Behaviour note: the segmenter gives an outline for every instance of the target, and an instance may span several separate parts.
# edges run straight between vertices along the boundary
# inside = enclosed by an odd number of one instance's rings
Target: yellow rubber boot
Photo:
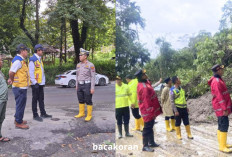
[[[219,150],[226,153],[232,153],[232,150],[231,150],[226,147],[227,139],[227,132],[220,132],[220,143]]]
[[[87,105],[87,118],[86,116],[85,121],[90,121],[92,118],[92,105]]]
[[[220,147],[220,132],[221,134],[220,130],[217,130],[217,136],[219,145]],[[228,148],[232,148],[232,145],[226,144],[227,149]],[[220,149],[220,148],[219,147],[219,149]]]
[[[182,140],[181,134],[181,130],[179,125],[178,128],[176,125],[175,129],[176,127],[176,134],[178,139],[181,140]]]
[[[141,128],[141,131],[143,131],[144,126],[144,122],[142,116],[139,120],[139,124]]]
[[[171,119],[171,125],[172,129],[171,127],[172,130],[176,130],[175,125],[175,119]]]
[[[79,114],[73,117],[77,118],[80,118],[85,116],[85,104],[79,104]]]
[[[170,132],[173,130],[171,129],[170,126],[169,120],[165,120],[166,130]]]
[[[193,139],[192,135],[191,134],[190,125],[186,125],[185,127],[186,129],[187,135],[189,139]]]
[[[140,131],[140,126],[139,119],[135,119],[135,128],[131,129],[134,131]]]

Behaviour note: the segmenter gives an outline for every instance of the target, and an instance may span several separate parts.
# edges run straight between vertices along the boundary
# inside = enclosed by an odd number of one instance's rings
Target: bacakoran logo
[[[111,145],[98,145],[93,143],[93,150],[138,150],[138,145],[116,145],[115,143]]]

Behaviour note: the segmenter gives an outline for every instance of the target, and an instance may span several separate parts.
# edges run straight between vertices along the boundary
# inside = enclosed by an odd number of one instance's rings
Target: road
[[[46,119],[42,122],[34,121],[31,109],[31,102],[32,96],[31,89],[28,89],[27,107],[26,105],[24,120],[27,120],[31,129],[27,130],[15,129],[14,123],[15,103],[14,97],[11,89],[9,89],[9,99],[7,107],[6,118],[3,124],[2,134],[12,139],[9,143],[0,143],[0,157],[4,156],[8,157],[29,156],[39,156],[43,157],[48,156],[60,157],[93,156],[114,156],[115,151],[102,151],[104,150],[93,151],[93,144],[110,144],[115,142],[115,132],[114,103],[115,99],[114,88],[114,84],[109,84],[111,85],[101,87],[96,85],[95,93],[93,97],[94,106],[93,109],[93,119],[89,122],[84,122],[84,118],[78,119],[74,118],[74,115],[78,114],[78,104],[76,90],[72,88],[52,87],[45,87],[45,105],[47,113],[53,115],[53,118],[57,118],[58,121],[54,121],[50,119]]]
[[[140,156],[141,157],[199,157],[197,156],[204,157],[228,157],[232,154],[229,155],[218,151],[217,130],[217,124],[207,124],[203,123],[199,124],[195,124],[191,126],[192,136],[193,134],[194,139],[192,140],[187,139],[186,131],[182,124],[181,130],[182,132],[182,140],[176,140],[176,132],[168,132],[165,130],[164,117],[160,115],[156,120],[157,123],[154,125],[155,140],[161,147],[156,148],[154,152],[150,153],[151,152],[142,152],[142,133],[138,131],[131,131],[134,136],[133,138],[128,138],[116,139],[116,144],[125,146],[126,145],[131,145],[136,149],[132,151],[130,150],[116,150],[116,156],[119,157],[129,156],[134,157]],[[229,131],[227,143],[232,144],[232,127],[230,126]],[[131,114],[130,126],[130,130],[134,127],[134,120]],[[119,134],[116,130],[116,136]],[[136,147],[133,145],[137,145]]]

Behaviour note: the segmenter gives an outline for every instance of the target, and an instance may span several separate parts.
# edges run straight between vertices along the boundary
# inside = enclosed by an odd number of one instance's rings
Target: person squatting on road
[[[45,78],[44,67],[43,62],[41,58],[44,50],[42,45],[38,44],[34,46],[34,54],[29,60],[29,70],[31,83],[32,93],[32,105],[33,119],[41,122],[44,120],[41,118],[51,118],[52,116],[47,114],[45,110],[44,99],[44,94]],[[37,111],[37,102],[39,102],[40,114],[40,118]]]
[[[6,109],[8,98],[8,88],[5,78],[4,74],[1,71],[1,69],[3,65],[3,63],[1,55],[0,56],[0,90],[1,88],[0,93],[0,142],[6,142],[10,141],[10,139],[6,137],[3,137],[1,133],[1,130],[3,122],[5,118]]]
[[[128,75],[126,76],[126,80],[128,83],[128,87],[130,95],[129,96],[129,104],[131,108],[132,113],[135,119],[135,128],[132,130],[142,131],[144,126],[144,123],[142,118],[139,112],[139,109],[137,97],[137,88],[138,82],[137,78],[133,78],[133,76],[132,75]]]
[[[137,93],[137,98],[139,103],[139,107],[141,114],[142,117],[144,121],[144,126],[142,136],[143,134],[143,151],[153,152],[155,150],[151,148],[149,147],[158,147],[159,145],[155,143],[154,138],[154,130],[153,132],[154,121],[157,116],[161,114],[161,108],[158,100],[157,95],[154,90],[146,74],[146,71],[144,70],[138,70],[135,74],[138,80]]]
[[[174,114],[172,109],[172,105],[170,101],[169,94],[170,89],[172,86],[172,81],[170,77],[169,77],[164,80],[164,81],[166,84],[163,90],[162,89],[161,98],[161,104],[163,115],[165,116],[165,120],[166,130],[170,132],[175,130],[175,121]],[[169,118],[171,121],[171,129],[170,127],[170,123]]]
[[[128,88],[128,85],[123,83],[121,77],[117,76],[116,78],[115,91],[115,106],[116,110],[115,111],[115,115],[116,117],[119,134],[119,139],[122,138],[122,124],[124,124],[125,136],[128,137],[132,137],[134,136],[129,133],[129,126],[130,114],[129,105],[128,96],[132,95],[131,94]]]
[[[170,99],[172,106],[172,108],[175,114],[175,118],[176,122],[175,121],[176,130],[176,134],[178,139],[180,140],[182,139],[181,134],[181,129],[180,127],[182,119],[185,126],[187,134],[187,136],[189,139],[193,139],[192,135],[191,134],[189,122],[189,118],[188,115],[189,109],[187,108],[187,104],[185,96],[185,92],[183,88],[180,87],[181,83],[180,79],[176,76],[174,76],[173,78],[172,76],[172,81],[174,84],[174,85],[170,90]]]
[[[77,64],[76,70],[76,85],[77,95],[79,103],[79,114],[74,117],[76,118],[80,118],[85,116],[85,103],[87,106],[87,116],[85,119],[86,122],[91,120],[92,118],[92,108],[93,110],[92,95],[94,94],[95,82],[95,68],[94,64],[88,61],[89,51],[87,51],[81,48],[80,50],[79,59],[80,59],[80,63]]]
[[[226,153],[231,153],[232,151],[232,150],[228,148],[232,148],[232,145],[228,145],[227,142],[227,134],[229,126],[229,119],[228,117],[231,113],[231,109],[232,107],[230,94],[222,77],[224,73],[224,66],[219,64],[212,66],[212,70],[214,74],[208,82],[208,83],[211,88],[211,93],[213,97],[212,100],[212,105],[216,115],[218,118],[218,127],[217,134],[219,146],[219,150]]]
[[[16,112],[14,118],[15,116],[15,124],[16,128],[23,129],[29,129],[29,126],[27,125],[27,121],[23,121],[24,113],[26,105],[27,97],[27,90],[30,85],[30,79],[29,70],[25,60],[27,57],[29,49],[23,44],[19,44],[16,49],[17,55],[13,58],[10,70],[9,71],[9,75],[8,84],[12,85],[12,90],[14,94],[16,103]]]

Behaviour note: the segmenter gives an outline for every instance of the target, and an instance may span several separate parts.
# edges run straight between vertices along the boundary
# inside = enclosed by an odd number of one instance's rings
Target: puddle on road
[[[147,152],[142,152],[142,133],[138,131],[131,131],[134,126],[134,120],[135,119],[131,118],[130,123],[130,133],[135,136],[132,138],[125,137],[125,133],[123,129],[123,138],[118,140],[118,131],[116,128],[116,143],[119,147],[121,145],[126,146],[128,145],[135,146],[139,149],[136,150],[116,150],[116,156],[124,156],[139,157],[137,156],[146,157],[184,157],[188,156],[193,157],[197,156],[208,157],[228,157],[232,154],[226,154],[218,151],[217,130],[217,126],[208,125],[204,124],[195,126],[191,126],[192,134],[194,138],[193,140],[188,139],[187,136],[186,131],[182,123],[181,128],[182,140],[178,140],[176,137],[176,132],[168,132],[165,130],[164,117],[161,116],[156,119],[157,122],[154,127],[155,142],[161,145],[157,149],[156,147],[154,152],[151,153]],[[232,144],[232,134],[228,134],[228,143]]]

